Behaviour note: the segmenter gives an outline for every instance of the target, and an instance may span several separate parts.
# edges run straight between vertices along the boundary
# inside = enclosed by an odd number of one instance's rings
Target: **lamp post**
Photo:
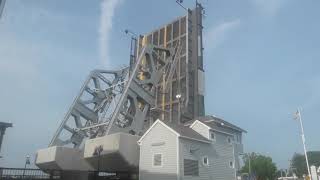
[[[124,30],[125,34],[129,34],[133,37],[137,38],[139,36],[137,34],[132,31],[128,29],[126,29]]]
[[[180,124],[181,118],[181,99],[182,95],[181,94],[177,94],[176,97],[177,100],[178,98],[178,108],[179,110],[178,115],[178,124]]]
[[[25,174],[25,172],[27,165],[30,165],[30,157],[28,154],[26,157],[24,168],[22,177],[24,178]]]
[[[94,156],[98,156],[98,165],[97,170],[99,173],[100,169],[100,157],[101,153],[103,150],[103,146],[101,145],[97,147],[96,147],[93,154]]]
[[[294,115],[294,118],[295,120],[299,120],[300,123],[301,133],[302,142],[304,150],[305,158],[307,166],[308,174],[309,178],[311,178],[311,176],[309,164],[307,152],[305,140],[304,130],[301,116],[301,111],[299,107]]]
[[[130,76],[133,69],[134,64],[135,64],[137,53],[137,46],[139,47],[139,45],[137,45],[138,37],[140,37],[137,34],[132,31],[128,29],[124,29],[126,30],[124,31],[126,35],[130,35],[131,36],[130,49],[130,63],[129,61],[130,69],[129,74]]]

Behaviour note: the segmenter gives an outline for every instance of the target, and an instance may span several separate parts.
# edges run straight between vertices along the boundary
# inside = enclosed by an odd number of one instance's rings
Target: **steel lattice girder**
[[[74,147],[79,147],[83,141],[83,139],[89,137],[96,136],[97,131],[90,129],[90,131],[80,131],[78,130],[84,128],[101,123],[104,121],[103,117],[109,112],[111,108],[111,103],[115,102],[117,96],[122,93],[126,77],[128,74],[128,68],[125,68],[117,71],[94,70],[90,73],[82,87],[78,95],[74,101],[53,138],[49,146],[62,146],[70,144],[74,144]]]
[[[164,72],[165,68],[172,59],[174,54],[174,50],[166,49],[151,45],[147,45],[147,46],[143,48],[142,52],[136,63],[131,76],[125,89],[124,90],[122,98],[119,103],[110,122],[106,133],[111,134],[117,132],[124,132],[128,133],[141,135],[144,131],[144,127],[145,123],[148,123],[147,112],[148,114],[151,106],[152,108],[155,104],[155,91],[156,85],[160,80],[161,77]],[[130,103],[130,106],[127,106],[127,103]]]
[[[83,143],[85,138],[93,138],[118,132],[122,132],[141,135],[144,131],[145,123],[148,123],[147,118],[150,108],[155,105],[155,99],[154,97],[156,84],[159,82],[162,75],[168,67],[175,57],[175,50],[158,47],[151,45],[147,45],[143,49],[129,77],[128,76],[129,69],[125,68],[117,71],[113,71],[95,70],[91,72],[84,84],[57,131],[49,146],[68,146],[73,145],[74,148],[82,148]]]

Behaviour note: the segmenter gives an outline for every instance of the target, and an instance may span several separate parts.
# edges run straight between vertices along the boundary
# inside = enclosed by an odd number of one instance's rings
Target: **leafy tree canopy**
[[[298,177],[302,177],[303,174],[307,175],[308,174],[306,161],[305,158],[304,154],[295,153],[292,158],[291,163],[291,169]],[[308,152],[307,153],[308,157],[310,166],[314,165],[317,167],[319,167],[320,165],[320,151],[310,151]]]
[[[254,174],[257,180],[273,180],[276,176],[277,169],[275,163],[273,162],[271,157],[266,156],[255,153],[249,153],[251,154],[247,154],[243,157],[244,163],[244,165],[242,169],[241,170],[242,173],[249,173],[249,161],[250,159],[251,174]]]

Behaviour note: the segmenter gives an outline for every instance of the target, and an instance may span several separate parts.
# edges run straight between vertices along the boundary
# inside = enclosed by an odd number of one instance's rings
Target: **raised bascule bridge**
[[[103,171],[112,173],[127,172],[137,172],[139,163],[139,148],[137,141],[157,119],[177,124],[184,124],[200,116],[204,116],[204,79],[202,33],[202,16],[203,8],[198,2],[194,10],[187,9],[187,14],[151,32],[133,39],[133,44],[129,67],[117,70],[92,70],[66,114],[48,147],[37,152],[36,164],[40,169],[47,170],[54,169],[80,171]]]

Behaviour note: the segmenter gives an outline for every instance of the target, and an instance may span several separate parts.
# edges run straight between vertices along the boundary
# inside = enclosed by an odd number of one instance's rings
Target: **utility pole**
[[[128,29],[127,28],[124,32],[126,33],[124,34],[131,35],[130,50],[130,61],[129,63],[130,67],[130,71],[129,71],[131,75],[131,72],[133,69],[137,56],[137,46],[140,46],[137,43],[138,39],[138,35],[132,31]]]
[[[298,119],[300,123],[301,132],[301,136],[304,150],[305,157],[308,171],[308,176],[311,178],[310,168],[309,165],[307,151],[305,142],[305,138],[303,125],[301,116],[301,112],[299,108],[298,107],[297,113],[296,111],[294,119]]]
[[[27,166],[28,165],[32,164],[30,162],[30,157],[28,154],[26,157],[24,168],[22,177],[25,178],[25,173]]]
[[[180,124],[181,122],[180,123],[181,119],[181,101],[182,95],[181,94],[177,94],[176,97],[177,100],[178,98],[178,122],[176,123]]]

